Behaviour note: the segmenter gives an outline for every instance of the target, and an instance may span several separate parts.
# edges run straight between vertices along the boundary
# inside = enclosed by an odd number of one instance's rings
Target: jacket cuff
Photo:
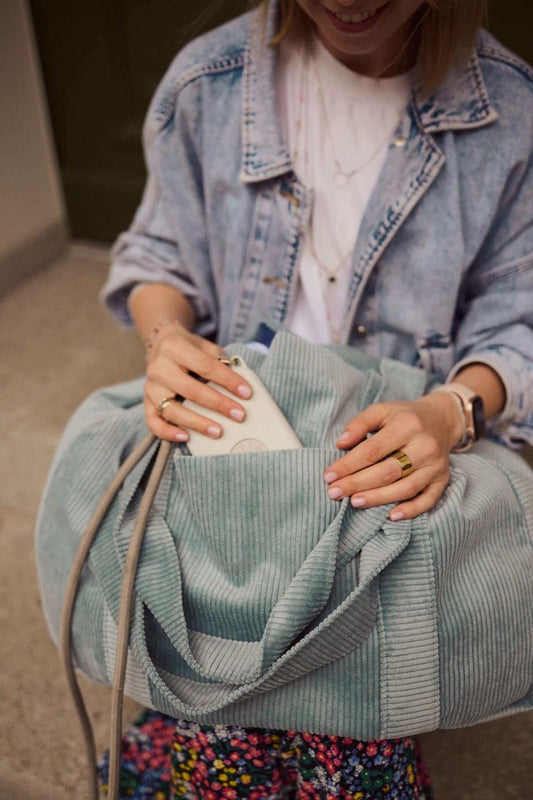
[[[167,283],[177,289],[185,295],[193,308],[196,320],[195,333],[204,337],[212,335],[215,331],[215,325],[206,306],[187,282],[174,275],[150,276],[151,280],[146,280],[146,272],[142,267],[137,270],[132,266],[128,270],[128,276],[126,280],[121,276],[113,274],[113,268],[107,281],[100,291],[99,298],[100,304],[109,311],[120,328],[131,329],[135,328],[129,305],[129,301],[134,292],[142,286],[156,282]]]
[[[532,375],[524,363],[524,359],[518,353],[506,348],[491,350],[471,354],[455,364],[446,379],[446,383],[455,380],[458,373],[467,366],[477,363],[485,364],[493,369],[501,380],[506,392],[506,402],[501,412],[487,420],[487,432],[490,437],[510,447],[517,448],[526,444],[533,445],[533,418]]]

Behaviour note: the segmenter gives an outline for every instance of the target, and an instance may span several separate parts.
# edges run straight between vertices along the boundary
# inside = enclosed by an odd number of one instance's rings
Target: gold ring
[[[157,407],[157,412],[160,417],[164,419],[162,412],[169,405],[173,402],[178,401],[178,397],[175,393],[161,400]]]
[[[389,457],[393,458],[398,461],[402,469],[401,478],[407,477],[409,475],[415,470],[410,459],[404,451],[401,450],[397,450],[389,454]]]
[[[216,357],[221,363],[226,365],[229,366],[238,366],[240,363],[240,359],[237,355],[229,359],[222,355],[220,355]]]

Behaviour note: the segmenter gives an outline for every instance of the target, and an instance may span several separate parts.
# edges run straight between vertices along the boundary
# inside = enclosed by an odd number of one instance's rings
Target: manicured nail
[[[188,440],[189,436],[190,435],[184,432],[179,432],[175,434],[175,439],[180,442],[184,442]]]
[[[239,396],[245,399],[249,399],[251,397],[252,393],[251,389],[247,386],[245,385],[241,385],[237,388],[237,392]]]
[[[390,517],[391,521],[396,521],[400,520],[404,518],[404,514],[401,512],[397,511],[393,511],[392,513],[391,511]]]
[[[341,489],[337,487],[338,488],[333,488],[329,489],[328,494],[330,499],[335,500],[339,499],[342,497],[343,493]]]
[[[350,502],[353,507],[362,507],[366,505],[366,501],[364,498],[360,497],[352,497]]]
[[[331,483],[338,479],[339,476],[336,473],[332,472],[328,472],[324,475],[324,479],[326,483]]]
[[[245,416],[245,413],[242,409],[234,408],[230,410],[230,417],[235,420],[239,422],[242,422]]]
[[[347,441],[350,437],[350,433],[347,431],[346,431],[337,439],[338,443],[342,443]]]
[[[207,428],[207,432],[210,437],[215,439],[220,438],[222,432],[220,427],[216,425],[211,425]]]

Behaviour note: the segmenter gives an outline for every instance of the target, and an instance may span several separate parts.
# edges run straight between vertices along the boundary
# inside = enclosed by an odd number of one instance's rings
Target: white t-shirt
[[[385,160],[388,147],[410,95],[411,73],[384,79],[369,78],[356,73],[335,59],[317,39],[310,53],[303,46],[281,42],[277,84],[280,121],[287,148],[292,155],[295,172],[306,187],[313,189],[313,204],[309,227],[303,238],[303,249],[300,255],[297,294],[294,310],[287,322],[288,329],[313,343],[324,344],[340,340],[338,328],[352,272],[352,256],[362,217]]]

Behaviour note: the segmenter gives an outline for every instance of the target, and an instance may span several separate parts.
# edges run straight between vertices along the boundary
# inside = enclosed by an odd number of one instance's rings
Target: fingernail
[[[400,520],[404,518],[404,514],[401,512],[393,511],[390,515],[391,522],[392,521],[396,521]]]
[[[341,498],[343,494],[342,490],[339,488],[330,488],[328,492],[329,498],[333,500],[336,500]]]
[[[249,399],[251,397],[252,393],[251,389],[247,386],[245,385],[241,385],[237,388],[237,392],[239,396],[245,399]]]
[[[222,432],[220,427],[215,425],[210,425],[207,429],[207,431],[208,435],[212,438],[218,438],[220,437]]]
[[[235,420],[239,422],[242,422],[244,418],[245,414],[245,413],[242,409],[234,408],[230,410],[230,417]]]
[[[366,501],[364,498],[360,497],[352,497],[350,502],[353,507],[361,507],[366,505]]]
[[[175,434],[175,439],[178,441],[183,442],[188,440],[189,436],[186,432],[180,432]]]
[[[347,431],[346,431],[337,439],[338,443],[342,443],[346,441],[350,438],[350,433]]]
[[[324,479],[326,483],[331,483],[336,480],[337,480],[339,476],[335,473],[333,472],[328,472],[324,475]]]

